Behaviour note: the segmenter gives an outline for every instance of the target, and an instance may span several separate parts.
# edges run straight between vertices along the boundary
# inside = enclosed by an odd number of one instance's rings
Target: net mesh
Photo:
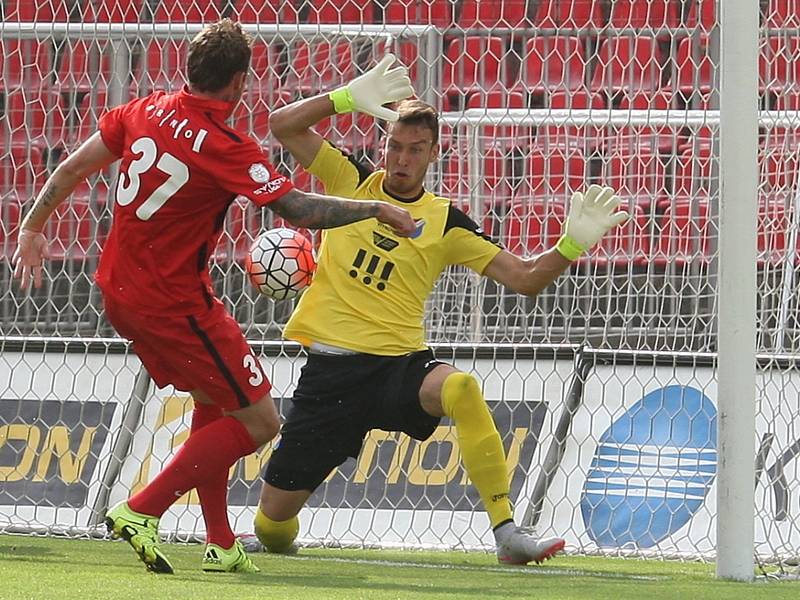
[[[430,343],[461,346],[451,359],[480,376],[506,445],[519,518],[537,522],[541,530],[567,537],[571,549],[708,556],[713,550],[713,508],[702,468],[714,462],[712,438],[697,443],[651,438],[619,441],[613,428],[635,407],[651,411],[647,394],[673,386],[717,395],[707,358],[714,351],[720,202],[716,115],[718,79],[716,2],[709,0],[552,1],[300,0],[7,0],[0,2],[2,59],[0,82],[0,308],[2,416],[0,420],[0,529],[86,530],[105,507],[147,481],[183,440],[188,426],[187,399],[171,390],[154,391],[140,365],[105,320],[92,276],[112,219],[116,173],[113,168],[82,183],[48,226],[52,257],[44,287],[27,295],[11,284],[10,262],[21,218],[53,169],[96,129],[98,117],[110,107],[156,89],[179,90],[188,42],[203,23],[225,15],[241,20],[254,36],[253,67],[247,92],[230,123],[260,139],[279,168],[304,190],[322,190],[268,134],[269,110],[347,82],[391,49],[409,66],[417,93],[443,111],[440,159],[426,185],[467,212],[495,239],[516,254],[531,255],[551,246],[559,236],[571,193],[593,183],[611,185],[634,217],[535,299],[521,297],[458,268],[447,271],[429,300],[426,324]],[[303,512],[302,540],[309,542],[469,547],[486,545],[488,525],[457,461],[450,425],[445,424],[423,445],[394,434],[373,433],[360,460],[338,471]],[[759,65],[760,119],[758,219],[758,352],[794,356],[800,349],[797,297],[797,204],[800,17],[795,1],[762,1]],[[289,398],[300,370],[295,348],[277,341],[294,304],[261,299],[246,281],[242,258],[259,230],[285,224],[272,213],[236,199],[211,264],[215,286],[253,343],[264,350],[278,396]],[[795,488],[797,387],[790,367],[765,360],[759,386],[759,445],[765,453],[757,491],[761,555],[783,556],[797,547],[798,534],[779,491]],[[370,166],[379,166],[382,124],[361,115],[341,115],[317,125],[317,130]],[[691,508],[697,516],[665,542],[653,531],[638,535],[635,505],[627,527],[597,525],[604,505],[614,498],[656,507],[648,522]],[[233,474],[232,509],[240,529],[248,530],[268,449],[244,461]],[[669,352],[673,365],[594,363],[584,391],[576,391],[576,348],[582,345],[600,351],[631,351],[635,357]],[[165,530],[197,533],[197,508],[192,498],[171,511]],[[675,410],[694,423],[710,410],[702,398],[681,392]],[[673,115],[690,110],[707,116],[682,121]],[[695,476],[698,490],[669,482]],[[620,456],[636,449],[639,459],[629,465]],[[596,499],[597,488],[624,490]],[[602,471],[609,452],[617,471]],[[542,344],[556,349],[542,359]]]

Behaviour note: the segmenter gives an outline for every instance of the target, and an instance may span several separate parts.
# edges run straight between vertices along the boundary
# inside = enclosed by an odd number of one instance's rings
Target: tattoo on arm
[[[316,229],[326,229],[340,226],[377,216],[378,212],[378,206],[375,202],[346,200],[334,197],[293,190],[267,206],[295,226]]]
[[[41,191],[28,215],[26,220],[32,220],[37,221],[39,220],[46,221],[56,206],[60,203],[58,186],[50,178],[45,185],[44,189]]]

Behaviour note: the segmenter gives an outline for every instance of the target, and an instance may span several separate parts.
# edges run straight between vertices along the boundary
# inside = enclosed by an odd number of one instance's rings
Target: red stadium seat
[[[636,37],[613,37],[605,40],[599,50],[598,61],[592,83],[592,90],[611,92],[625,91],[632,93],[643,91],[654,91],[660,87],[661,75],[661,56],[655,39],[648,36]]]
[[[22,86],[28,88],[40,86],[43,79],[49,76],[52,69],[51,50],[51,43],[32,40],[0,39],[0,68],[0,92],[6,89]]]
[[[587,165],[583,150],[578,147],[554,146],[546,146],[538,144],[530,148],[526,163],[527,170],[524,181],[524,193],[534,197],[544,197],[553,199],[561,197],[566,197],[583,186],[587,178]]]
[[[5,95],[5,118],[0,120],[5,126],[13,144],[25,145],[30,144],[42,146],[47,145],[47,115],[56,99],[54,94],[34,88],[23,90],[19,89],[10,91]],[[0,134],[4,128],[0,127]]]
[[[711,146],[699,145],[696,150],[689,149],[675,158],[673,184],[674,196],[679,199],[685,199],[694,197],[698,195],[709,196],[712,189],[712,169],[713,163]]]
[[[89,91],[100,82],[108,82],[111,71],[111,54],[105,51],[104,42],[97,40],[72,39],[64,42],[59,55],[59,63],[56,70],[58,91]]]
[[[442,170],[442,178],[440,195],[449,199],[459,205],[468,204],[469,195],[470,195],[469,185],[468,162],[464,160],[460,153],[450,148],[448,151],[444,152],[440,159]]]
[[[4,258],[9,259],[12,257],[16,244],[17,233],[21,218],[21,213],[20,202],[17,193],[8,193],[0,194],[0,259]]]
[[[677,27],[679,23],[678,12],[678,3],[671,0],[616,0],[611,4],[610,25],[617,28],[656,29]]]
[[[188,42],[184,40],[171,40],[167,39],[161,40],[153,39],[148,45],[144,68],[146,73],[145,86],[148,90],[157,89],[180,90],[187,81],[185,74],[186,58],[188,50]]]
[[[468,95],[475,92],[496,89],[503,81],[502,59],[505,53],[505,44],[503,39],[498,37],[485,37],[469,36],[464,39],[456,39],[451,42],[446,53],[446,63],[444,67],[444,86],[448,94],[457,93]]]
[[[453,25],[452,8],[453,0],[380,0],[379,4],[384,6],[383,19],[386,24],[404,24],[435,25],[446,29]],[[377,15],[379,21],[380,14]]]
[[[762,20],[765,26],[771,28],[796,28],[800,27],[800,3],[796,0],[769,0],[764,10],[765,19]]]
[[[582,148],[588,153],[592,152],[595,147],[604,143],[605,133],[605,128],[598,125],[547,125],[539,128],[537,135],[538,144],[544,141],[551,145],[557,145]],[[566,110],[604,109],[603,95],[593,94],[584,88],[573,91],[557,91],[550,95],[548,103],[550,108],[554,110]]]
[[[576,90],[584,86],[588,66],[585,59],[583,46],[580,39],[574,36],[550,36],[546,37],[536,36],[529,40],[525,45],[524,78],[524,84],[533,93],[550,92],[556,90]]]
[[[471,96],[467,104],[467,109],[492,108],[502,108],[509,109],[526,107],[526,101],[523,93],[519,91],[506,92],[502,90],[494,90],[484,94],[477,93]],[[482,139],[496,147],[507,148],[525,143],[522,132],[529,129],[511,125],[505,126],[496,126],[490,125],[481,128],[479,134]]]
[[[73,195],[72,199],[59,206],[53,219],[48,222],[47,228],[50,245],[51,258],[55,260],[82,260],[88,255],[97,256],[99,248],[94,247],[92,232],[94,228],[94,218],[90,209],[89,202],[85,197],[77,197]]]
[[[294,48],[294,52],[290,62],[293,67],[287,82],[287,88],[299,90],[303,94],[317,93],[323,90],[327,90],[351,80],[355,75],[351,43],[347,41],[329,42],[325,41],[310,45],[300,41]]]
[[[589,254],[581,258],[581,262],[588,262],[602,267],[610,265],[645,265],[650,255],[650,223],[649,216],[642,205],[634,204],[625,207],[631,214],[631,219],[621,226],[613,229],[591,250]]]
[[[788,89],[800,90],[800,39],[796,36],[775,36],[769,38],[767,48],[761,51],[761,76],[765,78],[764,87],[768,90],[781,94]],[[766,73],[764,63],[766,61]]]
[[[793,145],[766,145],[759,150],[760,180],[759,189],[762,194],[788,193],[795,189],[798,182],[798,171],[800,171],[800,158],[797,154],[797,139],[792,136]]]
[[[626,144],[630,148],[642,148],[646,150],[668,153],[674,153],[685,141],[680,135],[680,130],[674,127],[653,125],[655,126],[640,126],[618,129],[617,142]],[[673,99],[669,91],[659,90],[655,92],[641,92],[631,95],[623,94],[620,100],[619,108],[634,110],[667,110],[671,108]]]
[[[787,256],[788,248],[789,233],[792,226],[792,208],[794,200],[792,193],[761,195],[758,208],[757,229],[757,264],[762,267],[766,265],[777,266],[783,265],[787,260],[796,260],[791,255]]]
[[[118,23],[122,22],[129,23],[138,22],[141,14],[143,5],[145,0],[94,0],[91,2],[87,2],[84,9],[84,21],[91,22],[110,23]]]
[[[604,26],[601,8],[602,0],[540,0],[534,20],[534,26],[543,29],[573,29],[579,31],[587,29],[598,29]]]
[[[716,24],[716,4],[717,0],[693,0],[690,4],[689,15],[687,21],[687,26],[691,28],[699,27],[701,31],[709,33]]]
[[[160,2],[154,16],[155,23],[203,23],[214,22],[220,19],[221,15],[219,3],[214,0],[173,0]]]
[[[539,254],[551,248],[558,240],[561,234],[562,225],[565,219],[565,208],[562,203],[551,199],[531,198],[514,204],[505,219],[504,224],[502,241],[509,252],[519,255],[532,255]]]
[[[252,46],[251,67],[249,91],[253,91],[253,87],[258,88],[259,95],[268,99],[278,99],[283,93],[280,71],[283,67],[280,63],[277,46],[273,44],[267,44],[258,39]]]
[[[5,3],[5,9],[3,13],[3,20],[8,21],[35,22],[66,22],[68,18],[70,3],[66,0],[7,0]]]
[[[319,0],[308,4],[310,7],[307,18],[308,23],[332,24],[345,23],[373,23],[373,7],[372,0]]]
[[[513,196],[514,190],[515,178],[512,173],[513,155],[508,149],[490,147],[485,152],[482,159],[483,169],[481,179],[482,186],[481,195],[493,201],[493,205],[499,201],[504,202]]]
[[[513,28],[518,27],[529,27],[530,25],[527,20],[527,0],[462,0],[460,15],[458,19],[458,25],[463,29],[475,29],[505,27]]]
[[[25,194],[32,196],[36,187],[42,183],[45,175],[45,168],[42,151],[40,147],[26,143],[21,145],[13,145],[0,149],[0,192],[13,191],[21,195]]]
[[[657,227],[657,240],[653,262],[661,267],[670,265],[683,266],[690,262],[709,263],[711,256],[711,239],[713,230],[709,218],[709,198],[701,195],[690,199],[678,199],[667,205]]]
[[[241,23],[263,23],[267,24],[280,23],[296,23],[298,20],[298,13],[297,9],[293,3],[282,0],[237,0],[233,14]]]
[[[493,147],[489,147],[483,152],[478,187],[474,192],[490,207],[501,205],[512,196],[515,179],[512,172],[512,154],[507,150]],[[449,152],[441,161],[443,172],[441,195],[451,200],[466,211],[472,195],[470,187],[469,164],[457,153]]]
[[[424,68],[428,65],[420,64],[419,59],[419,53],[418,42],[414,41],[399,41],[396,50],[396,55],[401,63],[407,67],[409,71],[409,76],[414,84],[417,80],[419,68]]]
[[[714,77],[716,72],[709,54],[709,40],[707,35],[702,35],[696,49],[696,57],[692,38],[683,38],[678,44],[675,69],[677,73],[678,89],[687,97],[696,91],[706,95],[714,85]]]
[[[648,152],[642,149],[634,153],[629,153],[626,147],[616,147],[612,145],[608,151],[605,176],[605,181],[610,187],[614,188],[621,197],[629,199],[633,204],[646,205],[654,204],[665,195],[665,165],[657,153]]]
[[[225,226],[212,256],[215,261],[222,262],[233,260],[240,263],[244,262],[245,258],[254,239],[254,233],[258,231],[252,209],[249,201],[241,197],[237,197],[231,204],[226,215]]]

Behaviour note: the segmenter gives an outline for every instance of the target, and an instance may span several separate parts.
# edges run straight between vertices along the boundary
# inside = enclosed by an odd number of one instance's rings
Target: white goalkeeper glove
[[[598,242],[610,230],[626,222],[631,217],[627,211],[618,211],[621,201],[612,188],[592,185],[584,193],[576,192],[572,195],[570,209],[561,237],[556,245],[556,249],[567,259],[574,261]]]
[[[337,89],[330,93],[329,97],[333,103],[337,114],[346,113],[357,111],[390,121],[397,121],[399,116],[396,111],[386,108],[383,104],[399,101],[413,95],[414,91],[405,66],[396,67],[390,70],[389,68],[396,60],[394,55],[388,53],[377,65],[345,86]]]

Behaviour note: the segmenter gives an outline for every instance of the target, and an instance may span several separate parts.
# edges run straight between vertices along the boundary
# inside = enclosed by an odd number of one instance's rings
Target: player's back
[[[274,173],[258,145],[246,135],[237,132],[224,124],[234,105],[228,102],[195,95],[185,90],[174,94],[158,92],[114,109],[101,118],[99,126],[104,143],[121,158],[113,225],[95,278],[103,290],[135,309],[150,314],[190,314],[210,305],[213,297],[207,265],[221,232],[228,207],[238,193],[247,195],[260,204],[275,199],[291,187],[286,178]]]

